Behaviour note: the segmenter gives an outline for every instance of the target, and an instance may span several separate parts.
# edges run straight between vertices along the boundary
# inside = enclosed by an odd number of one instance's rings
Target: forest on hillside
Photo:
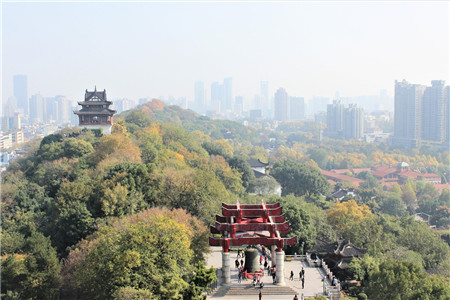
[[[263,198],[266,203],[280,202],[292,229],[290,235],[299,236],[299,244],[284,250],[289,253],[313,249],[317,239],[330,242],[343,237],[367,252],[364,256],[353,261],[350,266],[354,279],[361,281],[362,285],[349,291],[350,295],[378,300],[382,294],[407,299],[450,299],[450,247],[441,237],[449,234],[450,193],[447,189],[439,192],[431,185],[418,181],[386,189],[366,174],[366,184],[357,189],[357,196],[336,202],[329,196],[334,189],[319,170],[336,167],[365,167],[377,162],[394,163],[405,161],[416,168],[436,172],[448,183],[449,154],[428,149],[408,153],[378,145],[350,142],[316,141],[308,130],[291,132],[258,130],[230,121],[212,120],[175,106],[166,106],[161,101],[153,100],[138,108],[118,115],[110,136],[72,127],[27,144],[27,155],[13,162],[2,175],[1,206],[2,213],[1,252],[1,291],[3,299],[204,299],[202,293],[215,278],[215,270],[205,268],[204,260],[208,252],[209,225],[220,211],[221,203],[259,203]],[[248,159],[257,159],[270,163],[270,179],[256,179]],[[415,221],[412,215],[417,212],[426,212],[440,231],[433,230],[426,223]],[[283,188],[282,196],[276,196],[272,191],[278,183]]]

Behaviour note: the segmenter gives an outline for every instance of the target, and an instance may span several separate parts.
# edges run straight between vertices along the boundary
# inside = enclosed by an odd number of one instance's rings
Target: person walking
[[[304,289],[304,285],[305,279],[306,278],[302,277],[302,289]]]
[[[240,270],[238,273],[238,283],[240,284],[242,280],[242,273]]]
[[[289,280],[293,281],[294,277],[294,273],[291,269],[290,274]]]
[[[304,278],[305,276],[305,271],[303,267],[302,266],[301,274],[301,278]]]
[[[259,294],[259,300],[262,300],[262,292],[260,289]]]
[[[240,264],[238,258],[237,260],[236,258],[235,263],[236,268],[239,268]]]

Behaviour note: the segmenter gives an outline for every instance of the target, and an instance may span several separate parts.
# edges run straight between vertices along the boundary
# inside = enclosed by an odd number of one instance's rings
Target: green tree
[[[264,176],[259,178],[258,178],[250,182],[248,189],[247,188],[248,192],[253,193],[259,195],[277,195],[279,186],[278,182],[272,177],[270,176]]]
[[[161,216],[145,220],[133,218],[119,220],[110,225],[102,227],[85,247],[79,250],[85,253],[84,258],[75,266],[74,277],[78,291],[82,298],[91,299],[110,299],[120,288],[129,287],[136,289],[150,291],[155,299],[182,299],[182,293],[188,284],[183,280],[183,276],[190,273],[192,269],[190,262],[192,257],[189,235],[185,226],[178,223],[169,218]]]
[[[148,115],[143,111],[138,109],[134,109],[126,115],[125,120],[126,123],[133,124],[137,126],[142,128],[144,127],[148,127],[151,123],[151,119],[149,115]]]
[[[212,267],[208,269],[205,266],[203,262],[199,262],[195,268],[194,273],[189,285],[184,292],[183,299],[186,300],[206,300],[206,296],[202,295],[203,291],[208,291],[208,285],[213,282],[217,280],[215,269]]]
[[[310,148],[307,152],[307,153],[310,157],[312,159],[317,163],[319,167],[323,169],[326,167],[328,160],[328,156],[327,152],[323,149],[319,148]]]
[[[330,185],[328,182],[318,169],[314,168],[302,163],[289,160],[285,160],[276,162],[270,174],[279,182],[282,187],[282,195],[294,194],[296,196],[302,196],[304,195],[309,196],[313,194],[327,194],[330,189]]]
[[[450,288],[444,282],[440,280],[433,282],[422,270],[419,265],[411,262],[403,261],[386,260],[381,263],[378,269],[371,272],[369,285],[365,290],[370,299],[416,299],[447,299],[450,295]]]
[[[251,181],[255,180],[255,178],[254,173],[249,164],[242,156],[235,156],[227,160],[227,161],[230,166],[231,167],[237,169],[242,175],[241,174],[242,182],[243,185],[246,189],[248,187]]]
[[[395,216],[405,216],[407,213],[405,205],[402,200],[397,194],[391,193],[388,198],[384,199],[379,205],[382,212],[385,213]]]
[[[49,238],[44,237],[40,232],[33,232],[30,237],[26,240],[24,248],[25,255],[9,255],[2,259],[2,269],[1,284],[2,294],[6,294],[9,291],[19,294],[21,299],[58,299],[60,282],[59,274],[60,266],[56,255],[56,251],[51,246]]]
[[[435,267],[450,257],[450,250],[447,244],[440,238],[438,234],[428,227],[426,223],[420,222],[416,222],[412,217],[407,219],[402,219],[400,224],[402,228],[398,234],[397,242],[398,244],[418,253],[420,253],[424,261],[425,267],[427,270]]]

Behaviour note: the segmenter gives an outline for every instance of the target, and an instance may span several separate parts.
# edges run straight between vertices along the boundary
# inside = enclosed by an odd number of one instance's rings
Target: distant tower
[[[203,113],[205,112],[206,108],[204,81],[197,81],[195,82],[194,93],[194,102],[195,108],[198,112]]]
[[[91,129],[102,129],[104,134],[110,134],[113,121],[113,115],[117,112],[108,107],[113,104],[111,101],[107,101],[106,90],[102,92],[96,90],[96,88],[92,93],[86,90],[85,95],[85,101],[77,103],[83,107],[79,110],[73,112],[79,116],[79,127]]]
[[[27,91],[27,76],[25,75],[15,75],[13,78],[13,86],[14,96],[16,99],[17,107],[24,115],[28,115],[29,111],[29,107]]]
[[[224,81],[223,85],[224,99],[224,107],[223,105],[224,111],[231,111],[233,107],[234,102],[233,104],[232,87],[232,78],[225,78]]]
[[[431,141],[442,142],[445,140],[445,112],[446,108],[445,97],[445,81],[439,80],[433,80],[431,83],[432,87],[426,87],[423,96],[421,116],[422,117],[421,136],[422,139]]]
[[[344,138],[349,139],[362,139],[364,135],[364,113],[362,108],[358,108],[356,104],[350,104],[348,108],[344,108],[343,117],[343,130]]]
[[[344,105],[338,100],[334,100],[332,104],[328,104],[327,107],[327,128],[326,132],[328,136],[335,138],[341,138],[343,133],[344,125],[344,115],[343,117],[344,109]]]
[[[283,88],[279,88],[276,92],[274,98],[274,100],[275,120],[282,121],[288,121],[288,95],[285,89]]]
[[[421,135],[421,120],[422,116],[421,111],[421,104],[424,92],[426,87],[421,85],[411,84],[404,80],[400,82],[396,80],[395,85],[395,99],[394,122],[394,127],[393,144],[397,146],[403,146],[408,148],[415,147],[420,143]]]

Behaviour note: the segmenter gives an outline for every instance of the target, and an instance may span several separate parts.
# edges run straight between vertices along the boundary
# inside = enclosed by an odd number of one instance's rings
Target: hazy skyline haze
[[[343,96],[378,94],[380,89],[386,89],[393,96],[394,81],[405,79],[412,83],[429,84],[431,80],[442,79],[449,83],[449,2],[351,2],[243,3],[23,3],[2,2],[2,97],[4,102],[12,93],[12,75],[23,74],[28,76],[28,96],[39,92],[45,96],[64,95],[74,100],[82,99],[85,89],[106,89],[110,98],[125,97],[129,98],[169,96],[194,98],[194,83],[198,80],[204,81],[209,99],[210,83],[233,77],[233,96],[242,95],[248,99],[259,93],[260,80],[268,80],[270,96],[280,87],[285,88],[289,95],[309,98],[314,95],[332,97],[337,90]]]

